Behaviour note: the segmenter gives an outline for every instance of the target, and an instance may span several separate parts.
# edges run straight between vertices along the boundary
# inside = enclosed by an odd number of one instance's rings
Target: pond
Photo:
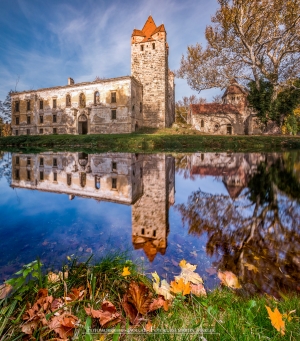
[[[230,153],[158,154],[141,154],[119,153],[90,154],[66,152],[46,152],[39,154],[11,153],[2,152],[0,156],[0,214],[1,218],[0,235],[0,281],[6,280],[23,265],[40,258],[46,270],[56,270],[66,263],[68,255],[84,260],[92,255],[95,262],[105,255],[128,252],[128,257],[142,264],[146,273],[156,271],[164,278],[171,280],[179,271],[178,263],[183,259],[198,266],[196,271],[204,278],[205,285],[209,290],[219,285],[217,270],[231,271],[241,279],[244,289],[249,292],[264,292],[276,296],[288,290],[300,291],[300,152],[238,154]]]

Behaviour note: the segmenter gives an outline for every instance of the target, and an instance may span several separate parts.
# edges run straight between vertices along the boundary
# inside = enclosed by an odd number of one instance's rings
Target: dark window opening
[[[140,178],[144,177],[143,176],[143,170],[144,169],[140,168]]]
[[[19,112],[20,106],[20,104],[18,100],[16,103],[15,101],[15,111],[18,112]]]
[[[95,187],[96,189],[100,189],[100,177],[99,176],[95,176]]]
[[[81,187],[85,187],[86,183],[86,173],[81,173],[80,176],[80,181]]]
[[[111,111],[111,119],[116,119],[116,110],[114,109],[112,110]]]
[[[229,123],[227,126],[227,130],[226,131],[228,135],[231,135],[232,133],[232,127]]]
[[[154,230],[153,233],[153,237],[156,237],[156,230]]]
[[[53,134],[57,134],[57,128],[53,128]]]
[[[53,174],[53,181],[57,181],[57,174],[55,171]]]
[[[205,160],[204,159],[204,154],[202,152],[201,157],[201,161]]]
[[[43,109],[43,100],[40,100],[40,109]]]
[[[133,169],[133,176],[135,176],[135,171]]]
[[[57,108],[57,100],[55,99],[53,99],[53,107],[54,109]]]
[[[27,170],[27,180],[30,181],[31,179],[31,174],[30,170]]]
[[[43,134],[43,129],[41,129],[39,130],[40,134]]]
[[[112,178],[112,189],[116,189],[117,187],[117,179],[116,178]]]
[[[111,92],[111,103],[116,103],[116,92]]]
[[[70,186],[72,182],[72,178],[71,174],[67,174],[67,185]]]
[[[27,165],[30,166],[31,164],[31,158],[27,158]]]
[[[16,165],[19,165],[20,161],[19,156],[16,156]]]
[[[19,125],[19,122],[20,118],[18,117],[16,117],[16,125]]]
[[[18,169],[15,171],[15,176],[16,180],[20,180],[20,173]]]
[[[117,163],[116,162],[112,162],[112,171],[116,171],[117,169]]]
[[[44,180],[44,172],[42,171],[40,171],[40,179],[41,181]]]
[[[43,166],[44,164],[44,159],[42,158],[40,158],[40,166]]]
[[[43,121],[43,116],[40,116],[40,123],[43,124],[44,120]]]
[[[55,115],[53,115],[53,123],[56,123],[57,121],[57,116]]]
[[[57,158],[53,158],[53,167],[57,167]]]
[[[86,99],[84,94],[82,92],[79,97],[79,106],[80,108],[84,108],[86,105]]]
[[[30,100],[28,100],[27,103],[27,111],[31,110],[30,109]]]
[[[152,43],[152,49],[155,49],[155,43]]]
[[[142,107],[142,102],[140,102],[140,113],[142,113],[142,109],[143,105]]]
[[[17,135],[18,137],[18,133],[19,133],[17,129],[15,132],[16,137]]]
[[[31,124],[31,117],[29,116],[27,116],[27,124]]]
[[[68,94],[66,97],[66,107],[70,107],[71,105],[71,96]]]
[[[135,106],[133,104],[132,108],[132,112],[136,111],[135,110]]]
[[[27,135],[30,135],[30,129],[27,129]]]
[[[204,120],[202,118],[201,123],[201,128],[205,127],[204,126]]]
[[[143,227],[141,230],[141,234],[144,235],[145,233],[145,229]]]
[[[144,51],[144,45],[140,45],[140,50],[143,51]]]

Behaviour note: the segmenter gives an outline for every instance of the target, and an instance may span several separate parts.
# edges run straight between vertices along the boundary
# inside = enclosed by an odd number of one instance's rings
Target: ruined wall
[[[132,112],[132,102],[131,93],[133,87],[137,95],[137,100],[141,101],[142,91],[142,86],[135,80],[131,77],[123,77],[114,79],[97,81],[90,83],[72,84],[68,86],[37,90],[37,91],[17,93],[12,95],[12,121],[13,135],[36,134],[79,134],[84,132],[82,126],[86,125],[86,134],[103,133],[129,133],[134,130],[135,112]],[[115,101],[112,101],[112,93],[116,93]],[[67,103],[67,96],[70,96],[70,104]],[[79,99],[84,95],[84,101]]]
[[[166,118],[166,126],[169,127],[175,122],[175,81],[174,83],[175,76],[173,72],[169,70],[168,75],[168,110]]]
[[[49,152],[38,154],[20,154],[14,153],[12,156],[12,187],[19,187],[59,193],[64,193],[69,194],[71,199],[75,196],[88,197],[94,198],[98,200],[103,200],[112,201],[125,204],[131,204],[141,196],[143,187],[141,174],[140,176],[141,163],[134,154],[118,153],[95,154],[75,153],[58,153]]]
[[[174,203],[175,185],[175,159],[171,156],[153,154],[153,155],[143,155],[143,195],[132,207],[132,240],[135,248],[143,248],[150,261],[152,261],[158,252],[164,253],[167,246],[167,238],[169,227],[169,206]]]
[[[158,127],[162,128],[166,126],[166,120],[168,109],[168,49],[166,43],[166,32],[158,32],[152,36],[152,40],[148,42],[141,42],[135,37],[132,38],[131,51],[131,73],[143,86],[143,125],[147,127]]]

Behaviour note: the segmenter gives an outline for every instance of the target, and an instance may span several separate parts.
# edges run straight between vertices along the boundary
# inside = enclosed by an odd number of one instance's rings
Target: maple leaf
[[[66,312],[62,314],[57,316],[53,316],[50,321],[49,324],[49,328],[54,331],[58,334],[60,338],[65,339],[66,339],[70,336],[71,337],[73,336],[74,330],[77,326],[77,324],[78,318],[75,316],[69,313]]]
[[[170,286],[166,280],[162,280],[161,282],[161,286],[159,286],[160,280],[160,279],[157,273],[155,271],[152,275],[154,279],[153,288],[155,292],[159,295],[163,295],[166,300],[170,300],[171,301],[174,297],[170,292]]]
[[[126,315],[129,319],[131,323],[132,324],[134,325],[139,323],[139,313],[138,313],[136,308],[130,303],[128,301],[128,296],[126,293],[123,297],[122,302],[122,306],[124,310]]]
[[[3,299],[7,297],[11,292],[13,288],[10,284],[5,283],[1,285],[0,286],[0,299]]]
[[[133,304],[139,313],[143,315],[147,313],[149,311],[149,307],[152,299],[152,294],[149,289],[145,284],[132,281],[129,286],[128,293],[127,291],[128,297],[128,301]]]
[[[146,332],[152,332],[152,324],[150,320],[148,320],[147,325],[146,323],[145,328]]]
[[[223,272],[219,271],[218,274],[218,278],[221,280],[222,284],[228,287],[235,289],[241,288],[241,286],[238,279],[236,275],[229,271],[225,271]]]
[[[245,264],[243,265],[247,267],[249,271],[254,271],[252,272],[258,273],[259,271],[257,267],[252,264],[247,263],[243,263]]]
[[[271,321],[271,323],[275,329],[281,333],[281,335],[285,335],[285,323],[283,320],[282,315],[277,308],[274,309],[274,313],[269,306],[265,306],[268,312],[269,318]]]
[[[82,287],[76,288],[72,288],[69,293],[67,297],[66,298],[67,301],[70,301],[83,300],[84,296],[85,298],[86,290],[84,290],[84,287],[80,286]]]
[[[197,297],[206,296],[207,296],[207,294],[203,284],[199,283],[201,284],[195,285],[196,284],[191,284],[191,293],[197,296]]]
[[[159,296],[158,298],[153,300],[154,301],[150,304],[149,308],[149,312],[159,309],[162,307],[164,307],[166,301],[165,300],[163,296]]]
[[[189,282],[187,283],[185,283],[183,278],[181,278],[177,281],[172,281],[170,286],[170,290],[175,293],[175,294],[180,293],[184,296],[190,294],[191,290],[191,287]]]
[[[124,267],[123,269],[122,276],[126,277],[127,276],[131,274],[129,270],[129,267]]]
[[[101,310],[96,310],[92,308],[88,307],[84,308],[87,314],[88,315],[93,317],[94,318],[98,318],[101,326],[103,327],[112,326],[116,325],[117,323],[121,322],[121,316],[117,311],[115,306],[109,301],[104,301],[101,306]]]
[[[203,281],[199,274],[194,272],[196,270],[197,266],[186,262],[185,260],[182,260],[179,264],[182,270],[179,276],[175,276],[175,280],[178,281],[179,281],[181,277],[184,281],[184,283],[186,283],[190,282],[195,284],[199,284],[204,282]]]

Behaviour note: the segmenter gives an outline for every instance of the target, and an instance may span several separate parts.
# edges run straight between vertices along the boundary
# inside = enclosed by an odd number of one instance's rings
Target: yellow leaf
[[[160,280],[160,278],[157,273],[156,270],[153,274],[152,272],[151,274],[157,284],[159,284]]]
[[[229,271],[225,271],[223,272],[219,271],[218,274],[218,278],[221,280],[222,284],[228,287],[235,289],[241,288],[241,286],[236,275]]]
[[[243,263],[245,264],[243,265],[247,267],[249,271],[254,271],[252,272],[258,273],[259,271],[257,267],[252,264],[247,263]]]
[[[179,264],[179,265],[182,269],[186,269],[192,271],[194,271],[195,270],[197,266],[186,262],[186,260],[182,260]]]
[[[183,278],[180,278],[179,281],[172,281],[170,286],[170,290],[176,294],[178,293],[182,293],[184,296],[190,294],[191,290],[191,287],[189,282],[185,284]]]
[[[175,276],[175,280],[178,281],[182,278],[183,279],[185,283],[191,282],[195,284],[199,284],[203,283],[203,281],[199,274],[194,272],[197,266],[186,262],[185,260],[182,260],[179,264],[182,270],[179,276]]]
[[[71,261],[71,257],[69,256],[67,256],[67,258],[70,262]]]
[[[122,276],[126,277],[127,276],[131,274],[129,270],[129,267],[124,267],[123,269]]]
[[[273,327],[283,335],[285,335],[285,323],[282,318],[282,316],[278,309],[276,307],[273,313],[270,307],[266,306],[265,306],[268,312],[269,318],[270,319],[273,326]]]
[[[186,259],[185,261],[184,259],[180,261],[179,265],[182,269],[183,268],[186,266]]]
[[[288,313],[285,313],[282,315],[283,319],[287,320],[289,323],[293,318],[294,317],[290,315],[296,312],[296,310],[293,310]]]
[[[256,256],[254,256],[255,261],[256,260],[259,260],[260,258]]]

